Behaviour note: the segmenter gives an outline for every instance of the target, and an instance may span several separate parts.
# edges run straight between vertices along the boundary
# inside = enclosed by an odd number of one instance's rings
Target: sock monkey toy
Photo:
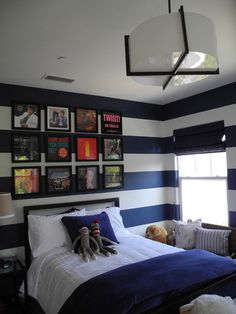
[[[102,236],[100,236],[100,228],[99,223],[98,221],[94,221],[91,226],[91,231],[92,235],[99,247],[99,252],[105,255],[105,256],[109,256],[111,252],[111,254],[117,254],[117,251],[113,248],[105,246],[104,247],[103,241],[107,242],[111,244],[115,244],[116,243],[107,238]]]
[[[84,260],[88,263],[89,259],[88,254],[90,255],[92,259],[96,259],[96,254],[95,256],[94,252],[98,254],[99,254],[99,246],[95,239],[89,235],[89,229],[86,227],[82,227],[79,231],[79,236],[74,240],[73,245],[73,249],[72,251],[73,253],[78,252],[78,254],[82,255]],[[90,246],[90,242],[93,243],[93,251]]]

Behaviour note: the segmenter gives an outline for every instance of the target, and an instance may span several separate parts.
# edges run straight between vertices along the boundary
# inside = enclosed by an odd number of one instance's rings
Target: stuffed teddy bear
[[[153,224],[153,225],[148,226],[146,230],[146,237],[152,240],[164,243],[166,243],[167,237],[167,232],[165,228],[161,226],[158,226]]]
[[[72,252],[74,253],[78,251],[78,254],[83,256],[84,261],[87,262],[89,261],[88,253],[90,255],[92,259],[96,259],[96,257],[94,253],[94,251],[98,254],[99,254],[99,247],[97,243],[94,238],[89,235],[89,229],[86,227],[82,227],[79,231],[79,236],[74,240],[73,244],[73,248]],[[90,244],[90,242],[93,243],[94,250],[91,249]]]
[[[210,295],[204,294],[195,299],[188,304],[184,305],[180,307],[180,314],[231,314],[235,314],[236,312],[236,299],[233,300],[231,297],[227,296],[228,297],[224,297],[217,295]]]
[[[110,253],[115,254],[117,254],[117,251],[113,248],[108,247],[104,246],[102,241],[104,241],[111,244],[115,244],[114,242],[107,238],[102,236],[100,236],[100,226],[98,221],[94,221],[91,226],[91,233],[93,237],[96,241],[97,244],[99,248],[99,252],[105,255],[106,256],[110,256]]]

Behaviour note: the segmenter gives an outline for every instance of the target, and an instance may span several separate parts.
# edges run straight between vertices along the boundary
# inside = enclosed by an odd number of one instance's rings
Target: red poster
[[[85,137],[87,138],[82,137],[78,137],[76,140],[76,150],[77,148],[76,160],[82,161],[93,160],[93,161],[98,160],[98,151],[97,138],[91,137]]]

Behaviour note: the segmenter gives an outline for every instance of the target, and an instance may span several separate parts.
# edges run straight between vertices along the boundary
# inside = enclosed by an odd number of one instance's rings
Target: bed
[[[28,206],[24,208],[24,219],[26,230],[25,246],[26,264],[28,272],[25,288],[27,299],[28,313],[62,314],[71,313],[122,313],[178,313],[178,308],[202,293],[214,293],[236,297],[236,261],[200,250],[191,250],[187,251],[152,241],[130,233],[125,229],[119,217],[119,198],[111,198],[92,201],[34,206]],[[36,257],[32,259],[32,239],[29,239],[30,227],[28,223],[30,217],[39,215],[57,217],[73,208],[80,208],[82,213],[85,206],[87,214],[94,214],[95,208],[106,209],[119,244],[114,245],[119,254],[108,257],[100,256],[86,264],[79,255],[71,253],[71,246],[59,246],[45,252],[38,252]],[[49,243],[50,238],[45,231],[44,235]]]

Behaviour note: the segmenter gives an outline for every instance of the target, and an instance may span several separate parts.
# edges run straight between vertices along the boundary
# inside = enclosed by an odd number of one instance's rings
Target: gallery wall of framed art
[[[122,189],[124,185],[124,165],[119,163],[123,160],[122,112],[114,112],[107,110],[99,111],[95,109],[81,106],[71,108],[67,105],[46,105],[34,103],[25,103],[21,101],[13,101],[12,106],[11,124],[12,122],[11,147],[12,175],[12,192],[13,198],[27,198],[45,196],[101,192],[105,190],[111,190]],[[110,165],[113,161],[118,163]]]
[[[70,162],[71,160],[71,139],[70,135],[52,134],[46,134],[45,137],[45,161],[48,162]]]
[[[99,152],[98,141],[98,137],[92,136],[76,136],[75,142],[76,150],[76,161],[98,161],[99,159]]]
[[[45,130],[52,131],[56,131],[54,130],[61,131],[70,132],[71,130],[71,120],[70,107],[66,106],[46,106],[45,111]]]
[[[75,130],[76,132],[91,133],[98,133],[98,114],[96,109],[82,108],[80,107],[75,109]]]
[[[41,160],[41,139],[39,135],[38,134],[23,132],[21,133],[13,133],[11,136],[11,148],[12,162],[16,163],[23,162],[40,162]]]
[[[40,106],[39,104],[29,103],[27,104],[19,102],[14,102],[12,105],[12,129],[31,130],[40,130],[40,122],[41,118],[40,113]]]
[[[39,195],[41,192],[41,167],[37,166],[33,167],[13,167],[12,170],[12,188],[13,196],[22,196]]]

